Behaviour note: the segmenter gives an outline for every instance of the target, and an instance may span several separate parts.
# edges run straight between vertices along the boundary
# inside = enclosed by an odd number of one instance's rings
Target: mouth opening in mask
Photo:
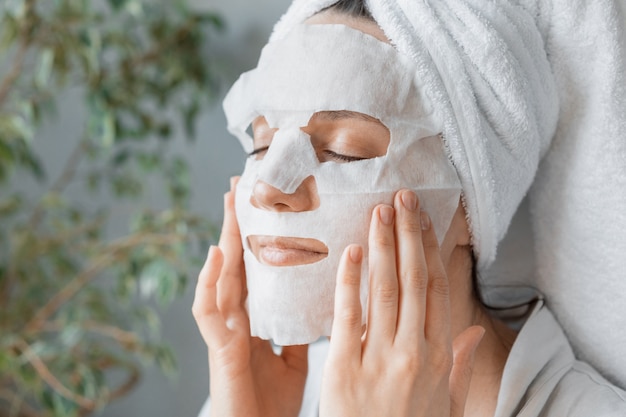
[[[251,235],[247,237],[248,246],[258,262],[265,265],[278,267],[293,266],[317,263],[328,256],[328,247],[322,242],[316,239],[279,236],[261,235]]]

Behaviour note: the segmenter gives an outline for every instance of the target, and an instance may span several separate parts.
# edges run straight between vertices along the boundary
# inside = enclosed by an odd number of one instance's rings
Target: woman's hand
[[[237,180],[231,180],[231,191],[224,196],[225,218],[218,247],[211,247],[206,262],[199,275],[192,311],[209,351],[211,410],[212,416],[229,417],[293,417],[297,416],[301,406],[307,371],[307,346],[292,346],[283,348],[281,355],[275,355],[269,342],[251,337],[248,317],[244,306],[245,296],[245,275],[241,239],[234,210],[235,188]]]
[[[336,288],[335,311],[329,354],[324,373],[320,407],[320,417],[365,417],[369,416],[408,417],[462,417],[472,372],[473,354],[485,331],[479,327],[469,327],[452,342],[448,280],[440,255],[436,236],[426,212],[420,212],[417,198],[412,191],[404,190],[396,194],[393,208],[389,206],[378,206],[374,211],[370,228],[369,247],[369,268],[370,282],[367,329],[363,335],[359,293],[362,250],[359,246],[350,246],[345,251],[339,268]]]

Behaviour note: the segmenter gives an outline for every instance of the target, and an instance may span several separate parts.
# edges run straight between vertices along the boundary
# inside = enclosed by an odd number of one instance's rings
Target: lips
[[[251,235],[247,238],[249,246],[257,259],[260,263],[271,266],[292,266],[316,263],[322,260],[328,256],[328,249],[326,245],[317,239],[273,236]]]

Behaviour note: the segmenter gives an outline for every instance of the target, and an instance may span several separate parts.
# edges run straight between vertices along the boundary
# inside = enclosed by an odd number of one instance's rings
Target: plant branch
[[[25,356],[28,361],[33,367],[44,381],[56,392],[66,398],[74,402],[83,408],[92,410],[96,407],[96,403],[94,400],[87,398],[72,391],[56,378],[44,362],[31,348],[25,341],[21,340],[18,344],[18,346]]]
[[[84,330],[88,331],[112,338],[124,346],[137,346],[140,342],[139,337],[131,331],[128,331],[115,326],[91,320],[80,323]],[[56,332],[64,328],[67,324],[60,322],[54,321],[46,323],[42,327],[42,331]]]
[[[42,327],[45,321],[102,271],[107,268],[120,252],[138,245],[145,244],[170,245],[180,239],[175,235],[169,235],[144,233],[140,233],[117,240],[110,245],[105,252],[80,273],[77,277],[51,298],[33,317],[25,327],[27,332],[35,332]]]

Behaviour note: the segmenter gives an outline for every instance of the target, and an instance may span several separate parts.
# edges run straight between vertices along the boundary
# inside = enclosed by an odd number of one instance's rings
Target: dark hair
[[[346,14],[353,17],[367,19],[372,21],[374,20],[372,16],[366,6],[364,0],[339,0],[334,4],[322,10],[322,11],[331,10],[342,13]]]

